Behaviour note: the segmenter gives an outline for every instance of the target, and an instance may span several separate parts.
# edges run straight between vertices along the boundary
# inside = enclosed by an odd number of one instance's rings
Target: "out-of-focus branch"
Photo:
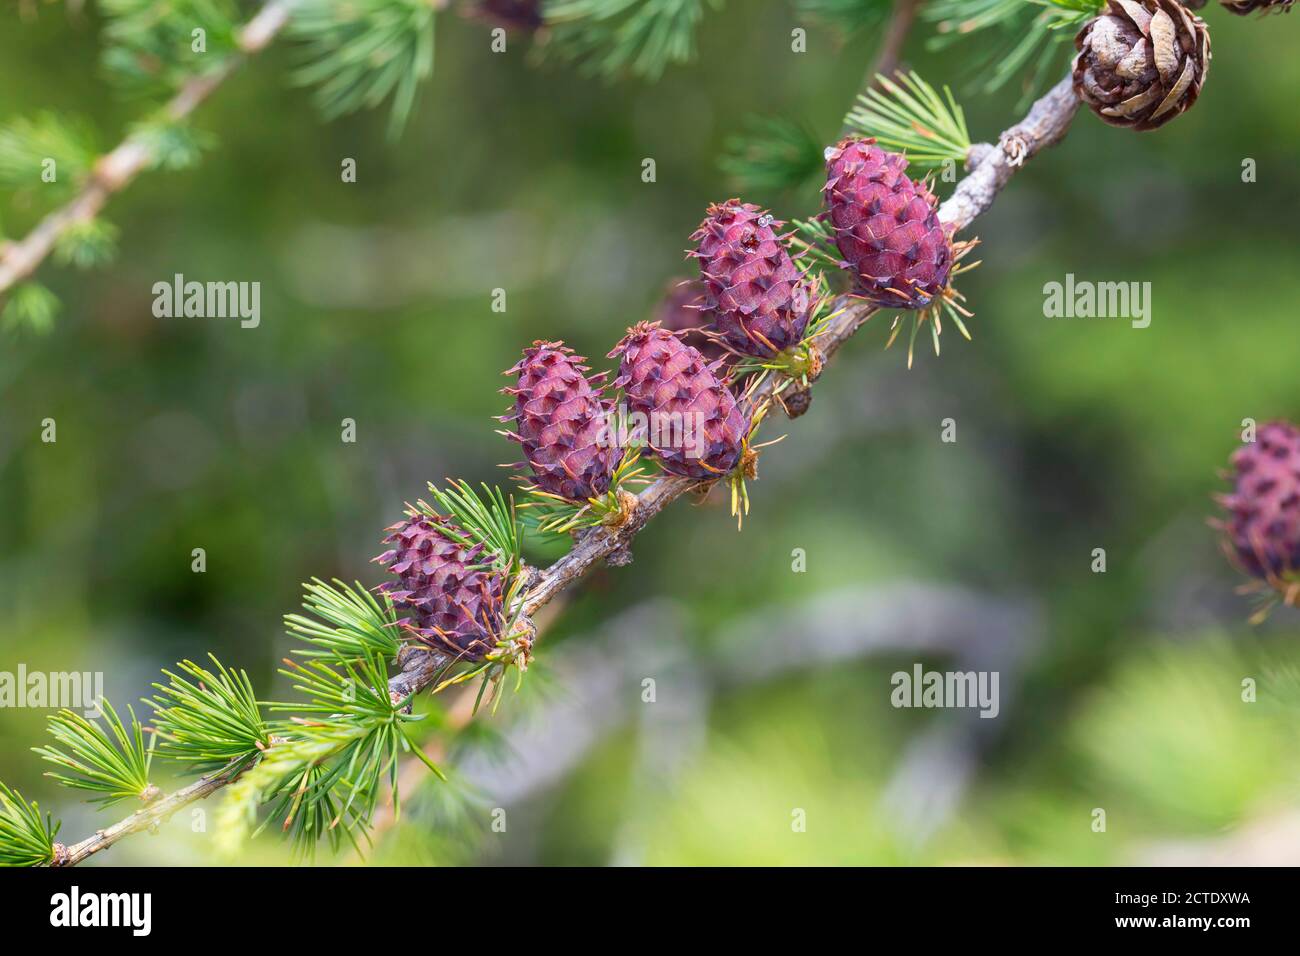
[[[560,781],[609,733],[626,723],[640,700],[639,681],[655,676],[661,700],[674,693],[673,681],[663,679],[666,671],[687,672],[703,693],[776,680],[810,668],[857,661],[880,654],[901,652],[943,656],[975,669],[1009,669],[1031,649],[1041,624],[1037,609],[1025,602],[927,582],[904,581],[823,594],[797,606],[761,609],[730,624],[714,644],[716,653],[683,661],[684,650],[673,636],[684,632],[681,612],[670,602],[656,599],[637,606],[613,619],[602,634],[566,642],[565,652],[552,662],[556,683],[564,689],[555,702],[508,732],[515,758],[509,761],[469,756],[460,766],[461,776],[474,788],[509,806]],[[663,637],[669,647],[656,646]]]
[[[146,138],[133,134],[97,161],[87,182],[76,196],[48,215],[24,239],[0,246],[0,296],[33,273],[67,231],[96,217],[111,197],[124,189],[156,160],[155,149]],[[238,55],[232,56],[220,69],[188,79],[166,106],[164,112],[172,122],[185,119],[249,57],[263,51],[285,26],[295,0],[270,0],[237,34]]]
[[[869,83],[878,75],[891,75],[898,67],[904,45],[913,25],[922,0],[895,0],[893,10],[869,77]]]
[[[903,48],[909,35],[923,0],[895,0],[885,31],[875,56],[864,77],[860,88],[864,93],[874,85],[878,76],[890,76],[896,71],[899,65]]]

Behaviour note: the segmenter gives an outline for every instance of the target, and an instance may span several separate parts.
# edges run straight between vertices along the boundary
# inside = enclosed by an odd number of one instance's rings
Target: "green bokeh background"
[[[756,646],[773,646],[769,620],[802,621],[802,609],[834,592],[888,595],[914,585],[1012,603],[1036,616],[1020,671],[1004,683],[1002,714],[982,731],[956,804],[921,835],[898,818],[887,791],[915,748],[950,714],[891,708],[889,676],[897,668],[971,666],[939,651],[902,650],[783,670],[761,681],[716,686],[692,721],[697,744],[665,772],[643,759],[657,714],[606,728],[582,758],[509,811],[507,833],[492,832],[488,794],[457,824],[448,795],[422,782],[403,821],[379,838],[378,862],[703,863],[1134,863],[1217,853],[1252,863],[1250,834],[1271,832],[1300,809],[1297,614],[1284,610],[1257,629],[1205,522],[1243,418],[1300,417],[1294,326],[1300,279],[1295,213],[1300,185],[1297,18],[1245,19],[1207,10],[1216,58],[1198,105],[1158,133],[1135,135],[1081,114],[1063,145],[1035,159],[977,225],[983,266],[965,278],[974,342],[949,334],[941,359],[924,352],[911,372],[873,321],[834,361],[812,406],[765,459],[742,534],[719,506],[678,504],[639,538],[632,567],[597,573],[550,625],[526,688],[452,753],[504,743],[568,693],[546,660],[601,647],[610,620],[645,602],[669,602],[683,622],[677,640],[693,660],[743,660],[750,648],[721,638],[747,627]],[[53,333],[0,340],[0,669],[103,670],[113,701],[137,700],[163,665],[210,652],[247,670],[268,699],[287,693],[274,669],[291,646],[280,625],[310,575],[375,582],[379,532],[433,479],[500,480],[514,449],[493,432],[505,369],[534,338],[563,338],[584,354],[602,357],[629,324],[647,317],[667,279],[689,273],[682,254],[706,204],[733,192],[716,162],[748,113],[786,114],[832,141],[874,50],[871,36],[845,43],[773,0],[736,0],[703,23],[698,62],[669,70],[660,82],[596,83],[563,66],[531,66],[523,37],[493,55],[483,24],[439,17],[436,74],[401,141],[386,142],[382,111],[325,124],[286,79],[293,57],[279,46],[238,72],[197,115],[218,145],[193,171],[146,174],[107,213],[121,229],[121,255],[110,268],[85,275],[47,263],[40,275],[65,304]],[[29,22],[7,3],[0,15],[0,120],[48,109],[87,114],[107,148],[139,111],[102,83],[95,18],[47,5]],[[0,776],[64,818],[67,839],[94,829],[93,813],[41,776],[42,711],[0,710]],[[261,281],[263,324],[152,317],[152,284],[180,272],[189,278]],[[1152,283],[1153,322],[1044,319],[1042,285],[1065,277]],[[954,81],[976,139],[991,139],[1018,116],[1018,92],[962,94],[972,49],[927,52],[923,25],[910,39],[905,60],[933,82]],[[210,837],[177,818],[158,836],[120,844],[102,862],[214,863]],[[817,210],[816,188],[748,197],[789,218]],[[22,235],[38,210],[0,205],[6,235]],[[271,838],[251,848],[249,862],[288,862],[287,850]],[[792,27],[809,27],[808,53],[790,53]],[[190,572],[192,548],[207,549],[207,573]],[[1259,681],[1258,703],[1240,700],[1244,677]],[[39,441],[45,417],[57,420],[57,444]],[[357,420],[357,443],[340,442],[342,419]],[[344,157],[358,163],[356,184],[339,181]],[[957,443],[940,442],[942,419],[957,421]],[[791,573],[793,548],[807,551],[808,572]],[[643,158],[656,159],[657,182],[641,182]],[[1093,548],[1106,549],[1107,572],[1091,572]],[[508,294],[504,315],[489,308],[496,287]],[[665,636],[649,628],[634,641],[652,648]],[[1242,182],[1243,160],[1256,161],[1257,182]],[[806,811],[806,833],[791,830],[794,809]]]

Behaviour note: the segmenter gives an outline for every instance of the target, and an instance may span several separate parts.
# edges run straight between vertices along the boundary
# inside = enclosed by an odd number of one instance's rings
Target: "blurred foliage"
[[[1243,701],[1243,679],[1259,682],[1258,692],[1266,703],[1277,703],[1276,689],[1258,670],[1258,666],[1220,639],[1208,638],[1198,647],[1163,646],[1126,664],[1107,687],[1096,692],[1076,724],[1074,742],[1096,773],[1097,781],[1119,805],[1141,808],[1144,828],[1175,833],[1181,828],[1211,832],[1240,820],[1276,788],[1292,798],[1300,781],[1300,764],[1294,750],[1300,711],[1300,699],[1283,700],[1281,708]],[[1296,654],[1287,650],[1281,659],[1295,661]]]
[[[31,201],[38,191],[44,201],[57,202],[78,187],[89,171],[96,155],[95,137],[84,123],[67,120],[50,112],[41,112],[33,118],[18,117],[0,125],[0,186],[14,194],[16,199]]]
[[[132,93],[157,98],[166,96],[189,76],[220,70],[237,51],[236,30],[241,21],[239,5],[233,0],[171,0],[162,4],[154,0],[101,0],[95,7],[103,19],[103,43],[102,62],[105,73],[113,83]]]
[[[172,121],[163,116],[144,120],[131,127],[130,135],[142,141],[154,159],[153,164],[156,169],[175,171],[186,169],[198,163],[203,154],[216,147],[216,138],[209,132],[197,129],[185,122]]]
[[[111,223],[97,218],[76,223],[61,234],[54,248],[55,261],[65,265],[72,265],[80,269],[86,269],[107,264],[115,255],[118,238],[118,228]]]
[[[373,108],[391,96],[389,138],[396,140],[413,110],[419,85],[431,76],[434,68],[435,6],[425,0],[352,0],[346,4],[335,0],[303,0],[294,8],[288,34],[302,45],[303,62],[293,74],[296,84],[315,87],[314,102],[328,120],[365,108]]]
[[[61,305],[57,297],[46,287],[36,282],[27,282],[16,286],[0,311],[0,329],[7,333],[17,333],[25,330],[39,334],[45,334],[52,330]]]
[[[813,183],[819,177],[824,181],[824,143],[812,132],[796,120],[780,117],[754,116],[746,117],[743,133],[734,135],[727,140],[725,154],[720,158],[719,167],[736,189],[744,191],[755,190],[769,192],[792,191]]]
[[[543,9],[546,23],[552,32],[547,41],[546,52],[564,61],[580,64],[586,74],[610,80],[626,75],[652,80],[658,79],[668,66],[686,63],[695,57],[696,32],[706,11],[721,9],[724,0],[546,0]]]
[[[956,47],[971,58],[964,77],[971,88],[991,94],[1013,84],[1019,87],[1021,106],[1054,81],[1073,55],[1072,41],[1080,26],[1104,6],[1104,0],[927,0],[921,11],[922,19],[933,24],[936,32],[929,42],[931,49],[941,51]]]
[[[482,794],[440,808],[446,787],[422,785],[374,851],[375,860],[593,862],[1116,862],[1142,859],[1153,842],[1212,839],[1297,802],[1291,712],[1269,703],[1269,676],[1295,666],[1296,613],[1277,613],[1254,637],[1205,518],[1242,418],[1300,417],[1287,304],[1300,285],[1291,220],[1300,127],[1283,121],[1300,71],[1285,17],[1267,24],[1210,11],[1215,67],[1195,109],[1155,135],[1133,136],[1081,114],[1065,143],[1033,160],[978,224],[984,265],[965,279],[973,335],[907,373],[874,318],[823,376],[811,409],[763,459],[743,534],[712,504],[671,508],[640,537],[632,567],[595,573],[544,636],[537,661],[642,600],[669,595],[684,607],[691,643],[707,654],[737,615],[797,605],[832,589],[923,579],[1033,599],[1046,623],[969,794],[947,826],[920,843],[905,842],[881,795],[903,752],[937,715],[888,707],[888,672],[911,661],[849,663],[717,695],[695,757],[641,800],[635,728],[615,728],[571,775],[511,814],[508,833],[494,834]],[[504,370],[534,338],[566,338],[580,353],[603,357],[629,323],[648,315],[708,203],[728,195],[716,161],[752,113],[786,116],[829,143],[857,92],[874,38],[810,28],[808,55],[789,52],[790,7],[766,1],[700,18],[697,61],[609,88],[566,70],[530,69],[524,43],[494,55],[482,25],[447,16],[437,26],[437,75],[396,146],[385,140],[387,116],[363,112],[324,126],[284,76],[299,60],[292,47],[275,48],[221,89],[196,118],[220,143],[199,165],[143,179],[109,208],[122,237],[112,269],[41,275],[64,305],[54,335],[10,337],[0,350],[0,670],[103,670],[110,699],[138,700],[163,665],[211,652],[247,671],[260,698],[284,697],[282,615],[301,603],[300,583],[314,576],[377,584],[381,533],[432,480],[498,481],[515,450],[493,433]],[[102,84],[99,15],[73,20],[48,5],[33,22],[0,12],[0,117],[86,114],[93,143],[114,143],[140,116]],[[104,822],[49,779],[27,747],[42,742],[46,711],[0,711],[0,778],[64,820],[62,837],[77,840]],[[936,53],[919,26],[904,60],[935,85],[955,84],[973,140],[991,140],[1017,116],[1018,84],[975,96],[956,83],[994,49],[979,35]],[[151,286],[174,276],[262,282],[262,324],[152,317]],[[1153,324],[1043,317],[1043,285],[1065,277],[1152,283]],[[177,817],[158,838],[123,842],[104,862],[211,863],[213,837]],[[774,181],[745,196],[786,220],[814,215],[819,197]],[[44,193],[4,203],[6,235],[22,235],[45,209]],[[11,295],[1,322],[26,326],[42,315],[42,284]],[[488,723],[504,732],[539,692],[533,674]],[[271,838],[249,843],[241,862],[286,863],[289,848]],[[476,840],[438,823],[462,812],[483,828]],[[1260,677],[1260,703],[1240,702],[1242,677]],[[938,441],[943,418],[957,418],[958,442]],[[1088,570],[1093,548],[1107,548],[1107,573]],[[807,551],[808,573],[790,573],[794,547]],[[508,290],[508,311],[491,312],[492,289]],[[808,810],[806,834],[790,830],[794,807]],[[207,572],[190,571],[194,547],[207,549]],[[343,418],[357,421],[357,443],[340,441]],[[1090,829],[1095,807],[1108,811],[1106,834]],[[656,159],[657,182],[640,180],[643,158]],[[57,421],[57,443],[41,441],[43,419]],[[346,158],[357,160],[357,183],[340,181]]]
[[[793,0],[794,9],[800,13],[808,15],[818,22],[834,27],[846,38],[852,38],[864,32],[880,29],[884,25],[895,5],[895,0]]]

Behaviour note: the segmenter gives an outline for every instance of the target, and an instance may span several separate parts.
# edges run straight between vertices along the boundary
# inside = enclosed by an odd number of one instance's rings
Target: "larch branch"
[[[977,144],[969,151],[968,173],[939,210],[939,218],[956,232],[966,228],[990,206],[1011,177],[1028,159],[1064,138],[1078,106],[1068,76],[1035,103],[1023,119],[1002,133],[997,145]],[[514,608],[529,619],[603,560],[615,558],[616,563],[626,563],[630,543],[654,516],[698,483],[673,476],[661,476],[645,487],[626,521],[616,528],[596,527],[585,531],[569,552],[545,569],[529,571],[534,577]],[[205,797],[237,779],[243,768],[231,766],[166,796],[115,825],[69,847],[59,846],[54,865],[74,865],[129,834],[150,828],[183,807]],[[430,687],[451,660],[442,652],[408,645],[400,659],[401,671],[389,680],[389,695],[397,702]],[[827,362],[878,309],[859,298],[844,295],[836,304],[835,314],[816,343]],[[750,410],[776,397],[777,378],[771,375],[749,397]],[[285,7],[272,1],[262,13],[274,7]],[[267,33],[268,41],[282,22]]]

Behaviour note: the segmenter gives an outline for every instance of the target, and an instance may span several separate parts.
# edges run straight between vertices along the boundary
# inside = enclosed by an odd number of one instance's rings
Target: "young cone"
[[[588,377],[584,360],[561,342],[538,341],[524,352],[523,359],[504,374],[517,375],[517,386],[501,390],[515,398],[514,412],[499,419],[504,422],[514,422],[519,431],[504,433],[522,446],[537,486],[546,492],[579,504],[607,492],[622,455],[611,438],[608,421],[612,406],[602,398],[600,387],[604,374]]]
[[[1190,108],[1199,96],[1211,59],[1209,35],[1204,21],[1177,0],[1108,0],[1105,13],[1086,23],[1074,40],[1077,52],[1072,69],[1074,90],[1081,100],[1104,122],[1141,131],[1157,128]]]
[[[1222,524],[1225,551],[1247,573],[1280,593],[1286,602],[1294,604],[1300,593],[1300,511],[1300,430],[1290,423],[1278,421],[1259,426],[1256,441],[1244,444],[1231,455],[1233,490],[1218,499],[1228,514]]]
[[[376,590],[387,594],[398,612],[408,615],[398,623],[420,641],[468,660],[478,660],[494,650],[500,637],[505,576],[487,568],[482,544],[467,548],[447,533],[455,528],[447,518],[410,514],[407,519],[389,527],[384,542],[393,548],[372,559],[397,576],[399,580],[379,585]]]
[[[849,137],[827,150],[827,181],[823,192],[826,209],[845,268],[852,271],[858,293],[882,308],[923,309],[948,289],[954,257],[949,234],[938,218],[936,199],[924,184],[913,181],[904,172],[908,162],[901,154],[885,152],[871,139]]]
[[[749,425],[723,381],[715,375],[721,363],[708,364],[696,349],[682,342],[678,335],[649,322],[635,325],[608,356],[622,360],[615,386],[624,388],[630,412],[644,416],[648,428],[647,445],[667,473],[703,481],[728,476],[745,463]]]
[[[702,279],[671,279],[668,283],[651,320],[669,331],[681,333],[682,341],[698,350],[706,360],[711,362],[728,354],[708,332],[715,324],[713,314],[705,304],[708,290]]]
[[[808,322],[809,290],[799,269],[795,266],[777,229],[784,224],[754,205],[733,199],[709,206],[705,219],[691,237],[699,245],[690,255],[698,259],[706,291],[704,307],[713,314],[714,327],[734,350],[745,355],[770,358],[799,344]]]

